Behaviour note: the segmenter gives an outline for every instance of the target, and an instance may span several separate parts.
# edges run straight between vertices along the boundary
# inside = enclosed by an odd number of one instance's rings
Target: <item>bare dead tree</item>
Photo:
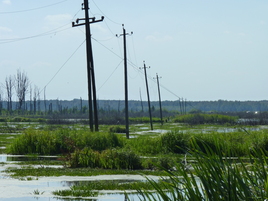
[[[2,94],[2,90],[0,85],[0,115],[2,115],[3,103]]]
[[[45,115],[47,113],[47,109],[46,98],[46,86],[44,89],[44,103],[45,111]]]
[[[33,107],[32,100],[32,87],[30,85],[30,114],[32,114]]]
[[[18,110],[20,111],[24,110],[25,100],[26,94],[28,90],[29,86],[29,79],[26,73],[19,70],[17,70],[17,73],[15,77],[15,87],[17,95],[18,101]]]
[[[12,98],[13,94],[14,82],[14,77],[12,77],[11,74],[8,78],[7,76],[5,80],[5,84],[7,99],[7,109],[11,115],[12,111]]]
[[[33,110],[35,115],[37,111],[37,101],[39,96],[40,98],[39,93],[39,89],[36,85],[34,88],[33,97]]]

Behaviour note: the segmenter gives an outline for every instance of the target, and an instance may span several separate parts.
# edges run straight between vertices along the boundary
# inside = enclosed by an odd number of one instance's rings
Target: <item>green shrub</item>
[[[179,131],[171,131],[169,132],[164,134],[160,136],[161,145],[164,152],[165,153],[171,152],[172,153],[184,154],[188,147],[189,135],[183,133]]]
[[[106,149],[118,147],[123,147],[123,138],[112,133],[105,133],[99,132],[95,133],[84,130],[78,130],[67,128],[66,129],[48,130],[39,130],[27,129],[10,144],[7,148],[8,153],[15,154],[68,154],[73,152],[77,149],[82,149],[88,147],[93,150],[101,151]]]
[[[126,133],[126,128],[119,126],[112,126],[109,128],[109,132],[112,133]]]
[[[229,115],[211,114],[204,114],[198,113],[196,114],[188,114],[179,116],[174,119],[174,122],[183,123],[187,123],[192,125],[203,124],[234,124],[237,122],[238,118],[239,117],[227,116]]]
[[[115,169],[127,169],[132,170],[137,169],[141,169],[141,161],[138,155],[137,155],[133,152],[129,150],[127,150],[108,149],[101,152],[95,151],[86,147],[87,148],[85,148],[81,150],[77,150],[72,154],[71,155],[69,163],[71,167],[87,167],[94,168]]]

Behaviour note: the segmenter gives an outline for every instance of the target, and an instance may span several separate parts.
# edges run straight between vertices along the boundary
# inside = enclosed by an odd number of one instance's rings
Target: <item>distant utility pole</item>
[[[149,91],[147,77],[146,68],[150,68],[151,67],[146,67],[145,62],[144,60],[144,68],[143,66],[145,77],[146,87],[147,91],[148,103],[149,112],[150,120],[151,130],[153,130],[152,118],[151,109],[150,102]],[[142,69],[141,67],[140,69]]]
[[[123,34],[117,35],[116,35],[117,37],[122,36],[123,36],[123,40],[124,56],[124,70],[125,86],[125,114],[126,130],[126,138],[129,139],[129,116],[128,111],[129,113],[128,104],[128,87],[127,70],[127,59],[126,42],[126,35],[130,35],[127,33],[126,32],[124,26],[124,24],[122,25],[123,29]],[[130,33],[133,34],[133,32]]]
[[[163,125],[162,110],[161,97],[160,92],[159,79],[163,77],[159,77],[157,73],[156,75],[158,90],[159,100],[160,114],[161,124]]]
[[[92,94],[93,96],[94,115],[95,131],[98,131],[98,114],[97,107],[96,90],[93,59],[92,46],[91,39],[90,26],[91,25],[89,24],[98,22],[103,21],[104,17],[102,16],[100,20],[96,20],[95,17],[91,18],[89,18],[89,14],[88,12],[89,8],[88,4],[88,0],[84,0],[84,2],[82,5],[82,10],[85,10],[85,18],[77,19],[75,25],[75,22],[71,23],[73,27],[78,26],[85,25],[86,37],[86,41],[87,61],[87,67],[88,87],[88,96],[89,114],[90,130],[92,131],[94,130],[93,125],[93,120],[92,99]],[[85,22],[83,23],[78,24],[81,19]]]

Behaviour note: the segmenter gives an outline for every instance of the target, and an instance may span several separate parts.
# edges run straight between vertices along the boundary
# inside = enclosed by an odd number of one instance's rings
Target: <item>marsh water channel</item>
[[[64,198],[53,195],[53,191],[69,189],[72,186],[79,183],[85,184],[89,182],[96,181],[104,180],[105,181],[110,180],[124,182],[138,181],[145,180],[144,176],[136,175],[110,175],[88,176],[85,177],[81,176],[71,176],[49,177],[40,177],[36,178],[32,177],[28,177],[24,179],[16,179],[7,174],[3,171],[8,168],[22,168],[26,165],[20,165],[20,161],[29,160],[27,156],[16,156],[1,154],[0,157],[0,200],[13,201],[32,201],[36,200],[43,201],[66,200],[74,200],[82,201],[87,200],[98,201],[115,201],[113,200],[125,201],[126,199],[123,191],[101,191],[99,197],[88,197],[84,198],[70,197]],[[137,196],[131,193],[129,196],[131,200],[138,200]],[[59,168],[63,166],[51,165],[43,167],[50,167]],[[46,159],[54,160],[56,157],[47,156]],[[157,179],[159,178],[155,176],[151,176],[148,178]],[[31,166],[35,168],[40,168],[40,165]]]

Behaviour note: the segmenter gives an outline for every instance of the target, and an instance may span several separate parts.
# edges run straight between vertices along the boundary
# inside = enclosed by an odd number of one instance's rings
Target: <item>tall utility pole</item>
[[[126,35],[130,35],[127,33],[126,32],[124,26],[124,24],[122,24],[123,30],[123,34],[117,35],[115,36],[123,36],[123,40],[124,56],[124,71],[125,87],[125,116],[126,132],[126,138],[129,139],[129,116],[128,111],[129,113],[128,108],[128,85],[127,68],[127,59],[126,42]],[[133,34],[133,32],[130,33]]]
[[[104,17],[102,16],[100,20],[96,20],[95,17],[91,18],[89,18],[89,14],[88,10],[89,10],[88,0],[84,0],[84,2],[82,5],[82,10],[85,10],[85,18],[79,19],[76,20],[76,25],[74,21],[72,24],[73,27],[78,26],[85,25],[86,37],[86,41],[87,61],[87,68],[88,88],[88,98],[89,112],[89,116],[90,130],[92,131],[94,130],[93,125],[93,118],[92,99],[92,94],[93,96],[94,115],[95,131],[98,131],[98,120],[96,92],[95,76],[94,71],[93,57],[92,48],[91,38],[90,25],[92,23],[103,21]],[[85,22],[83,23],[78,24],[81,19]]]
[[[147,77],[146,68],[150,68],[151,67],[146,67],[145,60],[144,63],[144,68],[143,66],[145,77],[146,87],[147,91],[148,103],[149,112],[150,120],[151,130],[153,130],[152,117],[151,111],[150,100],[149,91]]]
[[[160,92],[159,79],[162,78],[157,75],[159,74],[156,74],[157,83],[158,89],[159,100],[160,114],[161,124],[163,125],[162,110],[161,97]]]

